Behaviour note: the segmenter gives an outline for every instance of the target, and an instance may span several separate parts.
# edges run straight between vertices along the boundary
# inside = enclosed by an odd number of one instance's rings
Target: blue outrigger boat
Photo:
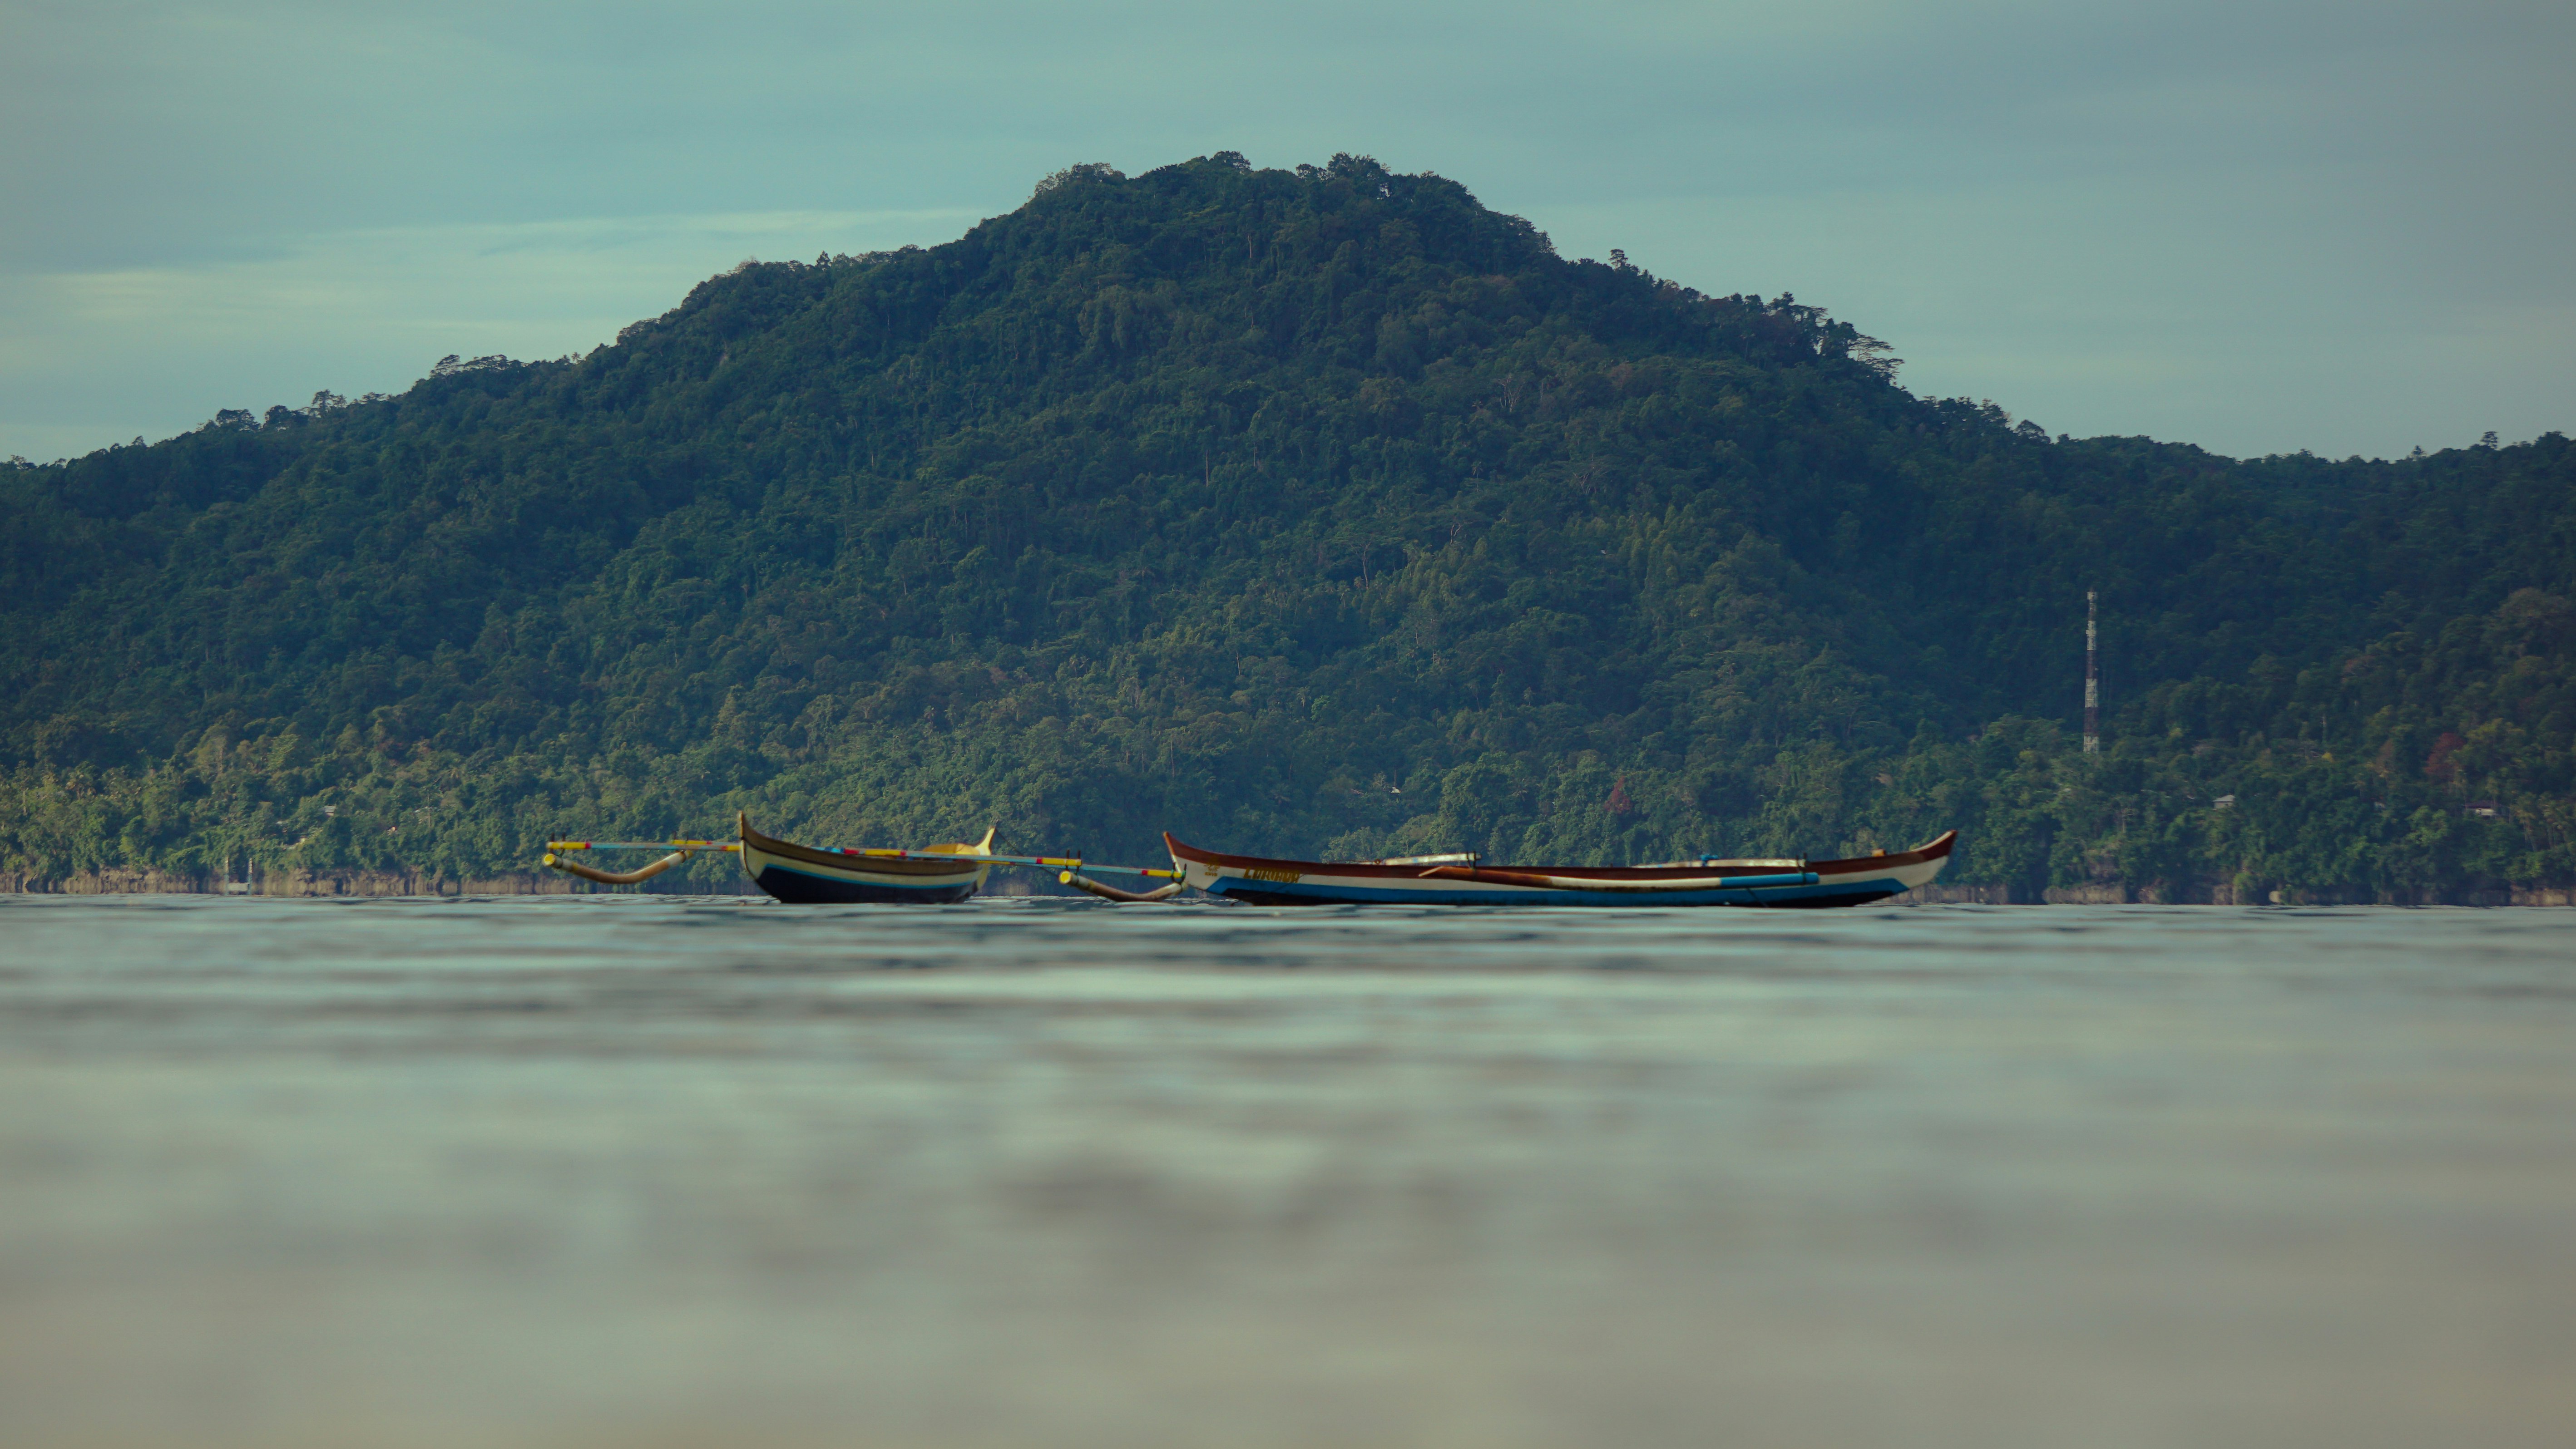
[[[1314,862],[1222,854],[1185,844],[1167,833],[1164,838],[1176,869],[1188,886],[1219,897],[1264,905],[1355,904],[1530,905],[1602,907],[1687,906],[1814,908],[1864,905],[1931,882],[1947,863],[1958,834],[1953,830],[1914,850],[1838,860],[1703,858],[1635,867],[1484,867],[1473,853],[1407,857],[1361,862]]]

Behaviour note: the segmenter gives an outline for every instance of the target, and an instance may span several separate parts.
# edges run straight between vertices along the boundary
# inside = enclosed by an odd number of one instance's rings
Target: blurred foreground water
[[[791,909],[716,898],[605,897],[450,901],[0,898],[0,1441],[12,1445],[1244,1445],[2562,1446],[2576,1442],[2576,912],[1929,907],[1831,913],[1274,911],[1016,899],[944,909]]]

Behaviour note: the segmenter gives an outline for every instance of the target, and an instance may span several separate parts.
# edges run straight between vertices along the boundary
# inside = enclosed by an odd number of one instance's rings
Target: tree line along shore
[[[1222,848],[1324,858],[1475,849],[1490,859],[1614,865],[1697,853],[1847,855],[1963,832],[1943,888],[2000,900],[2557,902],[2576,881],[2576,466],[2562,435],[2383,459],[2223,458],[2182,443],[2059,436],[1990,402],[1910,394],[1887,345],[1795,298],[1701,292],[1628,263],[1574,258],[1443,177],[1394,175],[1364,158],[1265,172],[1223,153],[1136,176],[1077,166],[954,243],[736,268],[587,356],[449,361],[402,394],[228,413],[178,438],[0,474],[0,885],[473,885],[525,880],[544,839],[720,832],[739,810],[813,841],[913,844],[1001,823],[1005,843],[1109,859],[1151,856],[1165,827]],[[2086,593],[2102,599],[2103,750],[2077,740]],[[726,863],[701,859],[656,885],[730,891]]]

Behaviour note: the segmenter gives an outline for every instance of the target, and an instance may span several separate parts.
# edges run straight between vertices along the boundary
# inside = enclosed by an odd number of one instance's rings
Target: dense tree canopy
[[[228,415],[182,438],[1,473],[0,864],[45,875],[119,864],[409,865],[462,877],[526,864],[547,835],[716,831],[739,805],[786,832],[873,844],[1002,832],[1015,845],[1147,856],[1165,826],[1220,847],[1288,853],[1434,846],[1578,862],[1891,846],[1959,826],[1962,880],[2431,893],[2576,878],[2576,459],[2560,436],[2387,463],[2290,456],[2240,462],[2148,439],[2058,439],[1987,404],[1910,396],[1882,345],[1794,298],[1708,297],[1627,264],[1558,258],[1542,235],[1439,177],[1394,175],[1363,158],[1259,172],[1228,153],[1128,178],[1096,165],[1051,176],[1027,205],[938,248],[738,267],[583,359],[448,362],[402,396]],[[2101,591],[2112,721],[2105,755],[2073,752],[2085,590]]]

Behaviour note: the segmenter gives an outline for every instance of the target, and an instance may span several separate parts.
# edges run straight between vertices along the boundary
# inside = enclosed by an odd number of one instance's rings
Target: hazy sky
[[[2380,456],[2576,426],[2576,3],[1890,3],[1387,3],[878,4],[303,0],[0,0],[0,452],[45,459],[191,428],[218,410],[404,388],[446,352],[541,357],[588,349],[736,261],[943,241],[1025,199],[1038,176],[1080,160],[1139,170],[1227,148],[1274,167],[1352,151],[1458,179],[1490,206],[1528,216],[1570,257],[1623,248],[1643,267],[1706,291],[1791,291],[1895,345],[1915,392],[1988,398],[2059,433],[2155,434],[2241,455],[2296,450]]]

